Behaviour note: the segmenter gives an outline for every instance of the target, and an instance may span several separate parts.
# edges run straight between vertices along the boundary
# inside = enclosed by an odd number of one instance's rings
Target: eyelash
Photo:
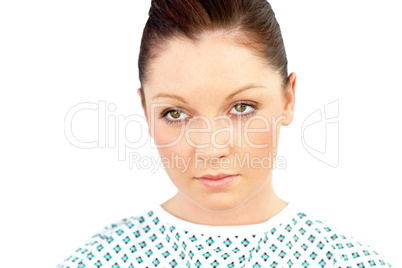
[[[177,120],[173,120],[167,119],[167,116],[170,112],[177,111],[183,112],[179,109],[181,109],[181,107],[176,107],[174,108],[168,108],[162,111],[160,115],[160,119],[164,120],[167,124],[171,125],[172,124],[179,124],[186,120],[188,119]],[[243,117],[248,118],[254,115],[259,109],[256,104],[257,103],[253,104],[248,103],[251,101],[241,100],[235,103],[234,103],[231,109],[231,110],[237,105],[241,104],[249,106],[253,109],[252,111],[247,113],[248,114],[240,114],[234,116],[238,117]]]

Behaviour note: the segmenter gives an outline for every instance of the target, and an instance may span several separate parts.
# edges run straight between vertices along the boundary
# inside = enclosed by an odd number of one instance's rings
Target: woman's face
[[[289,99],[282,92],[280,76],[268,67],[247,48],[238,45],[234,42],[216,35],[206,35],[199,44],[195,44],[185,39],[175,39],[170,41],[167,49],[150,62],[148,79],[144,85],[145,98],[147,106],[145,112],[151,135],[154,140],[167,173],[173,183],[177,187],[181,202],[192,202],[205,209],[216,211],[229,210],[252,198],[257,192],[268,191],[278,145],[280,126],[290,124],[293,118],[294,98]],[[238,174],[232,183],[219,189],[207,187],[196,178],[209,174],[215,175],[220,173]],[[288,89],[294,94],[295,74],[290,75],[292,86]]]

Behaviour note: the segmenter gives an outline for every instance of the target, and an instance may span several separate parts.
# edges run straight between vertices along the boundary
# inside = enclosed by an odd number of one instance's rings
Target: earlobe
[[[151,129],[150,131],[149,123],[147,115],[146,108],[144,107],[142,99],[143,99],[142,96],[141,88],[138,88],[137,90],[137,94],[139,95],[141,103],[142,109],[143,107],[144,115],[145,115],[148,126],[148,131],[150,136],[153,138],[153,136],[151,134]]]
[[[142,97],[141,88],[138,88],[137,91],[138,96],[139,95],[141,102],[142,104]]]
[[[141,88],[138,88],[137,90],[137,94],[139,95],[142,108],[143,108],[145,116],[146,116],[146,110],[144,106],[142,92],[141,93]]]
[[[286,93],[286,101],[283,112],[284,119],[282,121],[282,125],[286,126],[290,124],[293,120],[294,112],[295,101],[295,97],[296,75],[293,71],[289,76],[288,81]]]

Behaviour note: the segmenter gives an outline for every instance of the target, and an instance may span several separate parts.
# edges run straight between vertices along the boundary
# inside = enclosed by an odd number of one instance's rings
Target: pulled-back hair
[[[143,86],[150,72],[149,67],[150,60],[156,58],[164,49],[169,41],[176,37],[187,37],[190,41],[197,42],[204,33],[221,33],[223,37],[230,37],[239,44],[248,47],[270,67],[281,76],[283,91],[287,82],[287,58],[280,28],[270,4],[265,0],[152,0],[149,16],[143,32],[138,63],[142,97],[142,104],[145,108],[145,98]]]

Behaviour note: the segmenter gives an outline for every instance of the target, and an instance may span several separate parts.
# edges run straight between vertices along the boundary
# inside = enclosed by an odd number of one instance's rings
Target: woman
[[[382,255],[315,218],[295,204],[290,204],[277,196],[272,186],[272,172],[275,161],[281,125],[287,126],[292,122],[295,103],[296,73],[288,75],[286,54],[279,25],[269,4],[264,0],[154,0],[144,30],[139,59],[139,71],[141,86],[138,91],[149,127],[149,132],[157,145],[167,173],[178,190],[177,194],[162,204],[104,228],[57,267],[322,267],[348,267],[391,266]]]

